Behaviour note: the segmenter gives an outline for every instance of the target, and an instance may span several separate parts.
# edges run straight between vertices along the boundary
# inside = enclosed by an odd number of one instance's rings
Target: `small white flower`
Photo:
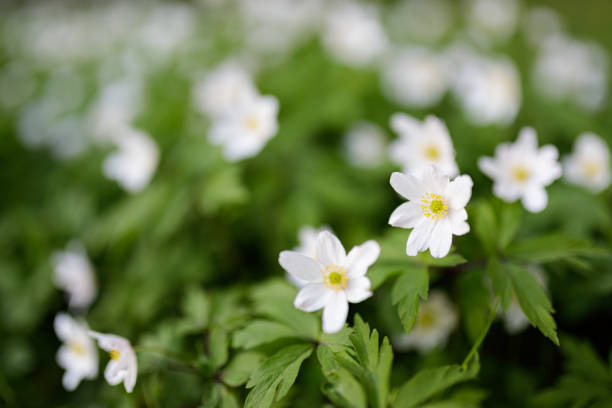
[[[515,32],[519,18],[520,10],[519,4],[517,0],[469,0],[467,10],[467,15],[471,28],[477,33],[484,35],[488,39],[495,41],[493,42],[507,40]]]
[[[440,57],[432,51],[421,47],[407,47],[392,54],[385,62],[382,67],[382,88],[386,95],[393,101],[407,107],[423,108],[433,106],[441,100],[448,87],[448,83],[444,67]]]
[[[299,245],[293,249],[293,251],[314,259],[316,259],[316,245],[319,234],[324,231],[333,232],[328,226],[323,226],[317,229],[310,226],[303,226],[298,233],[298,239]],[[286,274],[289,281],[299,288],[301,288],[308,284],[308,281],[298,278],[287,272]]]
[[[439,346],[446,344],[449,336],[456,326],[458,318],[457,313],[454,306],[443,292],[432,290],[427,300],[420,302],[418,313],[413,327],[408,335],[404,334],[394,337],[393,341],[394,345],[397,349],[402,351],[411,349],[415,349],[422,353],[426,353]]]
[[[57,287],[63,290],[68,294],[70,307],[79,308],[88,308],[94,300],[97,294],[97,285],[94,270],[81,243],[77,241],[71,241],[64,251],[54,252],[51,258],[54,271],[54,282]]]
[[[504,327],[509,334],[516,334],[526,329],[530,323],[527,317],[524,313],[519,303],[515,293],[513,291],[511,303],[506,311],[500,310],[499,314],[502,316],[504,323]],[[546,292],[547,289],[547,279],[543,270],[537,267],[529,267],[528,269],[532,274],[538,283],[543,287]]]
[[[300,290],[295,299],[294,306],[302,311],[311,312],[323,308],[322,323],[323,331],[327,333],[334,333],[340,330],[346,322],[348,311],[348,303],[358,303],[372,296],[370,289],[370,281],[365,275],[369,266],[375,262],[380,253],[380,246],[374,241],[368,241],[354,248],[347,254],[339,239],[330,232],[324,231],[319,234],[316,243],[316,257],[311,257],[292,251],[282,251],[279,256],[279,263],[285,270],[295,277],[307,281],[307,285]]]
[[[400,137],[389,146],[390,158],[396,163],[402,166],[405,173],[417,174],[432,163],[436,165],[447,175],[452,177],[458,174],[458,169],[455,159],[455,153],[450,135],[443,121],[432,115],[427,116],[422,122],[406,114],[396,113],[391,118],[391,127]]]
[[[110,356],[110,360],[105,369],[104,375],[107,382],[113,386],[123,382],[126,392],[131,393],[136,383],[138,367],[135,353],[129,341],[122,337],[111,334],[104,334],[93,331],[89,331],[89,335],[97,340],[99,347],[108,352]]]
[[[257,96],[257,90],[249,73],[236,63],[232,62],[225,62],[210,72],[201,80],[195,86],[193,92],[194,101],[197,109],[202,113],[207,115],[211,118],[218,118],[227,113],[235,110],[237,106],[241,106]]]
[[[605,141],[600,137],[592,133],[582,133],[579,137],[574,146],[574,150],[572,154],[564,158],[563,165],[565,178],[572,183],[585,186],[593,192],[596,193],[603,191],[610,185],[611,178],[610,171],[610,151]]]
[[[391,175],[390,183],[397,192],[409,201],[397,207],[390,217],[389,224],[396,227],[407,228],[413,228],[407,241],[406,252],[408,256],[416,256],[418,252],[422,252],[429,249],[432,256],[436,258],[442,258],[448,254],[451,247],[453,235],[463,235],[469,232],[470,228],[467,222],[467,213],[465,207],[471,196],[473,183],[471,177],[466,175],[457,176],[453,181],[449,181],[449,177],[443,174],[440,168],[435,165],[430,165],[423,170],[421,177],[396,172]]]
[[[159,159],[159,154],[158,147],[148,134],[135,128],[129,127],[125,127],[120,130],[116,128],[116,133],[113,139],[119,149],[107,157],[103,164],[103,172],[106,177],[112,180],[116,180],[120,184],[122,188],[131,193],[136,193],[144,189],[149,183],[157,167]]]
[[[351,66],[360,67],[370,64],[386,50],[388,39],[379,20],[377,9],[372,6],[368,6],[347,0],[335,6],[329,12],[322,35],[322,42],[331,55],[341,62]]]
[[[520,198],[524,207],[531,212],[539,212],[547,208],[548,198],[545,188],[561,176],[562,172],[561,166],[558,162],[558,150],[553,145],[546,145],[539,149],[536,132],[533,128],[525,127],[520,132],[516,143],[503,143],[497,146],[494,157],[481,157],[477,163],[482,172],[494,180],[493,191],[496,196],[508,202],[514,202]]]
[[[383,158],[385,150],[385,144],[383,131],[380,127],[372,123],[363,121],[356,124],[347,132],[344,138],[344,146],[345,154],[349,162],[354,165],[360,167],[372,167],[380,164]]]
[[[59,349],[56,356],[58,365],[66,370],[63,376],[62,381],[64,388],[72,392],[83,379],[93,379],[97,377],[98,369],[98,354],[94,343],[88,334],[88,330],[87,325],[83,322],[78,322],[65,313],[59,313],[55,318],[54,323],[54,327],[56,334],[63,344]]]
[[[208,134],[209,140],[214,144],[223,146],[223,154],[228,161],[236,161],[257,155],[271,138],[277,133],[278,127],[277,117],[279,106],[277,99],[272,96],[259,96],[251,101],[238,106],[214,122]]]

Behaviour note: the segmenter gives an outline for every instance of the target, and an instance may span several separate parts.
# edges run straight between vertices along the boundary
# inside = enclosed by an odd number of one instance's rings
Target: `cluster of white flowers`
[[[575,144],[573,153],[563,159],[564,174],[566,179],[572,183],[584,186],[594,193],[598,193],[604,190],[609,186],[611,181],[610,166],[610,152],[605,141],[595,134],[588,132],[580,135]]]
[[[59,349],[56,357],[58,365],[65,370],[62,382],[65,390],[74,391],[83,379],[96,379],[98,372],[98,352],[93,341],[96,340],[101,348],[109,353],[110,360],[105,370],[104,376],[109,384],[116,385],[123,382],[127,392],[132,392],[136,382],[137,372],[137,362],[135,354],[128,340],[112,334],[103,334],[90,331],[86,323],[82,318],[76,319],[65,313],[61,312],[55,316],[54,327],[56,334],[63,344]],[[97,292],[96,280],[93,268],[81,243],[72,241],[65,251],[53,253],[51,260],[54,268],[54,281],[57,286],[68,293],[69,297],[68,303],[69,307],[84,312],[95,299]]]
[[[277,99],[272,96],[259,94],[248,72],[233,62],[226,62],[207,74],[194,88],[194,99],[197,109],[211,119],[212,123],[208,133],[208,138],[213,144],[222,146],[224,157],[229,161],[237,161],[257,155],[277,132],[278,128],[277,118],[279,107]]]

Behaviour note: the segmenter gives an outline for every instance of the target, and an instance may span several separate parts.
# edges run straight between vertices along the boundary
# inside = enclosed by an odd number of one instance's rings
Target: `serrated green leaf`
[[[321,370],[327,381],[322,390],[334,403],[346,408],[365,408],[367,404],[365,393],[358,381],[345,369],[338,364],[332,351],[329,347],[321,345],[317,349],[317,357],[321,366]]]
[[[610,256],[610,251],[603,248],[597,247],[587,240],[572,237],[560,234],[551,234],[553,235],[540,236],[520,241],[510,246],[506,252],[507,255],[526,261],[537,263],[542,263],[565,260],[580,256],[590,257],[591,256]]]
[[[400,387],[391,406],[399,408],[410,408],[419,406],[426,402],[437,394],[458,383],[470,380],[476,377],[480,368],[478,357],[471,359],[471,362],[467,368],[457,365],[453,365],[430,369],[423,369]]]
[[[487,323],[487,314],[490,310],[491,302],[490,289],[485,286],[484,279],[484,271],[475,270],[465,273],[460,277],[458,282],[459,298],[459,304],[461,311],[462,321],[470,341],[474,342]]]
[[[237,399],[224,385],[217,383],[212,383],[209,389],[204,392],[202,408],[238,408],[239,404]]]
[[[505,203],[502,208],[501,212],[500,221],[498,243],[500,250],[504,251],[516,236],[519,230],[522,218],[522,208],[517,203],[509,204]]]
[[[475,233],[486,252],[492,255],[496,254],[499,232],[495,213],[491,204],[487,201],[480,201],[475,207],[475,212],[473,225]]]
[[[313,344],[308,344],[300,343],[284,347],[273,355],[261,363],[251,376],[246,386],[248,388],[252,388],[246,399],[245,408],[268,408],[275,400],[277,401],[286,395],[296,378],[303,361],[310,356],[313,350]]]
[[[323,345],[327,346],[334,352],[346,349],[351,343],[349,337],[352,332],[352,328],[344,326],[339,332],[333,333],[326,333],[322,332],[319,338],[319,342]]]
[[[510,276],[504,265],[495,257],[489,259],[486,270],[487,274],[491,280],[494,294],[500,298],[503,310],[507,310],[512,300],[512,284]]]
[[[229,386],[236,387],[240,386],[247,382],[247,380],[265,357],[263,354],[257,352],[249,351],[247,352],[243,352],[238,354],[234,357],[223,371],[222,376],[222,381]]]
[[[507,266],[511,279],[514,292],[523,311],[531,323],[541,331],[544,335],[552,340],[558,346],[559,342],[556,331],[556,325],[552,315],[554,311],[551,303],[540,285],[530,272],[525,269],[521,266],[514,264],[508,264]]]
[[[396,305],[398,314],[406,333],[409,333],[415,321],[418,309],[419,299],[427,299],[429,280],[429,275],[427,269],[422,267],[414,267],[403,273],[396,281],[391,292],[392,305]]]
[[[216,370],[225,364],[227,361],[229,353],[229,340],[227,332],[223,329],[219,327],[213,327],[210,331],[208,340],[209,344],[209,355],[213,370]]]
[[[286,324],[265,320],[254,320],[241,329],[236,331],[233,336],[232,346],[236,348],[240,348],[249,349],[284,338],[296,337],[297,335],[294,329],[285,325]]]

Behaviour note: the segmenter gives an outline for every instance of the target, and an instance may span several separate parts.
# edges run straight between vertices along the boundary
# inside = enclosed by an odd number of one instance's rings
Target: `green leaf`
[[[435,258],[430,255],[429,252],[421,252],[414,258],[419,261],[416,263],[427,266],[440,267],[451,267],[459,265],[468,262],[462,255],[456,253],[448,255],[443,258]]]
[[[512,284],[510,276],[503,264],[495,257],[489,259],[486,271],[491,280],[494,294],[500,298],[502,307],[506,311],[512,300]]]
[[[216,370],[222,366],[227,362],[228,357],[228,353],[229,341],[227,332],[223,329],[219,327],[213,327],[210,331],[208,340],[209,344],[209,355],[213,370]]]
[[[254,320],[245,327],[239,330],[234,333],[232,345],[236,348],[240,348],[249,349],[284,338],[296,337],[296,333],[294,329],[289,327],[284,324],[272,321],[264,320]]]
[[[544,335],[552,340],[558,346],[559,342],[556,331],[556,325],[552,315],[554,311],[550,302],[544,291],[532,274],[521,266],[514,264],[508,264],[507,266],[510,274],[513,288],[519,302],[521,308],[531,323],[541,331]]]
[[[502,251],[506,249],[516,236],[520,227],[522,216],[522,209],[517,203],[511,204],[504,203],[501,212],[499,232],[498,242],[499,248]]]
[[[543,263],[555,261],[567,261],[574,257],[583,256],[587,257],[596,256],[610,256],[610,251],[603,248],[597,247],[588,241],[560,234],[551,234],[553,235],[540,236],[520,241],[510,246],[506,252],[507,255],[526,261],[537,263]]]
[[[379,287],[389,279],[394,276],[401,273],[405,270],[406,266],[406,262],[400,263],[395,262],[391,263],[385,263],[377,262],[376,264],[369,268],[367,276],[370,280],[371,284],[371,289],[374,290]]]
[[[468,367],[464,369],[462,366],[456,365],[445,366],[437,368],[422,370],[401,386],[397,393],[392,405],[399,408],[410,408],[419,406],[432,398],[437,394],[445,390],[455,384],[473,379],[478,374],[480,366],[477,357],[472,359]]]
[[[223,371],[222,376],[222,381],[229,386],[236,387],[243,385],[249,378],[264,358],[264,355],[257,352],[250,351],[244,352],[238,354],[234,357]]]
[[[210,299],[203,290],[193,288],[188,290],[182,305],[183,314],[185,315],[185,323],[192,331],[202,330],[207,328],[210,310]]]
[[[462,321],[470,341],[474,342],[485,326],[487,321],[487,315],[491,306],[491,301],[490,290],[486,286],[484,282],[484,275],[483,271],[476,270],[465,273],[460,277],[458,282],[459,296],[459,305],[460,305]]]
[[[476,205],[474,221],[474,229],[476,236],[477,236],[486,252],[490,254],[496,254],[498,238],[499,234],[496,217],[492,205],[487,201],[481,201]]]
[[[206,387],[203,397],[203,401],[202,408],[239,408],[239,404],[237,399],[224,385],[217,383],[212,383],[211,387]]]
[[[253,373],[245,387],[252,388],[246,399],[245,408],[268,408],[275,400],[278,401],[285,396],[295,381],[301,365],[304,360],[310,356],[313,350],[313,345],[300,343],[291,345],[283,348],[267,359],[263,361]]]
[[[485,391],[478,389],[462,389],[457,391],[443,401],[432,402],[421,406],[421,408],[480,408],[482,401],[486,398],[487,394]]]
[[[322,372],[327,381],[322,390],[330,399],[331,401],[340,406],[348,408],[367,408],[367,403],[366,396],[362,386],[350,373],[338,364],[332,351],[329,347],[321,345],[317,349],[317,357],[320,363]]]
[[[392,304],[397,306],[397,311],[406,333],[409,333],[414,323],[418,310],[419,298],[426,299],[427,297],[429,281],[429,275],[427,269],[423,267],[414,267],[406,271],[396,280],[391,293]]]

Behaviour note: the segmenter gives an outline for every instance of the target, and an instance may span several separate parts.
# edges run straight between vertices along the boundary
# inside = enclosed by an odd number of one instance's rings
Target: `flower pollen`
[[[445,198],[438,194],[426,193],[421,199],[421,208],[423,215],[428,218],[435,220],[442,218],[446,216],[448,212],[448,202]]]
[[[73,342],[69,344],[69,348],[76,354],[81,355],[81,356],[86,354],[86,351],[82,344],[81,344],[77,342]]]
[[[435,145],[428,145],[424,150],[424,155],[428,160],[433,161],[438,161],[440,157],[440,153],[438,149]]]
[[[116,360],[118,360],[120,357],[120,352],[116,349],[111,349],[109,353],[111,359]]]
[[[256,117],[250,116],[252,117],[248,117],[246,121],[246,127],[250,130],[256,130],[259,126],[259,121]]]
[[[346,270],[343,268],[333,264],[329,264],[321,272],[324,278],[323,282],[326,287],[335,290],[340,290],[344,288],[348,283]]]
[[[530,176],[530,173],[528,169],[521,165],[518,165],[513,167],[512,171],[512,175],[514,179],[520,183],[525,183]]]

